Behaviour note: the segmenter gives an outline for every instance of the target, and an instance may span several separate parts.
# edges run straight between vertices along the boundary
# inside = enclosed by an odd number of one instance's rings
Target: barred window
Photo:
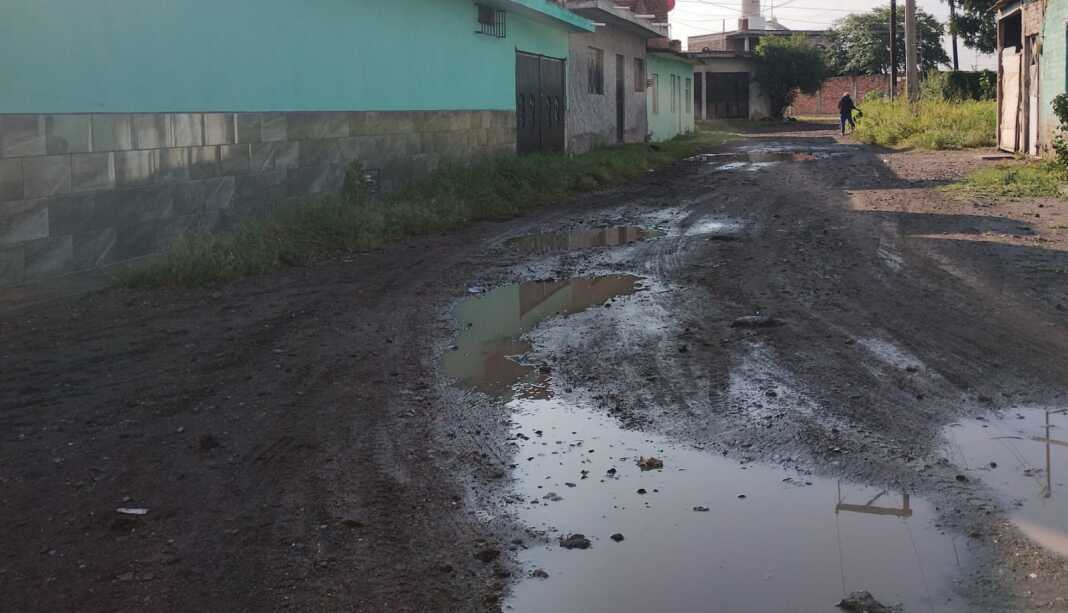
[[[604,94],[604,50],[593,47],[590,47],[588,61],[588,93],[593,94]]]
[[[506,38],[506,11],[481,4],[477,4],[479,30],[475,33],[483,34],[499,38]]]
[[[645,71],[645,64],[643,59],[639,58],[634,58],[634,92],[644,92],[647,86]]]
[[[655,73],[651,75],[652,84],[651,88],[652,90],[652,112],[655,114],[659,114],[659,75]]]

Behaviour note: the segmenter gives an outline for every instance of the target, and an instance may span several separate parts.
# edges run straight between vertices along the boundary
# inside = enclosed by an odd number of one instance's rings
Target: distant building
[[[768,36],[785,37],[804,35],[814,46],[823,47],[828,43],[827,32],[822,30],[790,30],[773,18],[765,18],[762,14],[760,0],[742,0],[742,17],[738,19],[736,29],[688,37],[688,54],[696,60],[694,97],[695,117],[700,120],[729,119],[763,119],[769,115],[769,105],[766,98],[752,78],[753,72],[753,53],[761,39]]]
[[[693,86],[695,61],[686,54],[671,48],[651,48],[648,51],[649,90],[648,88],[649,128],[651,140],[662,141],[693,132],[695,128]]]
[[[1066,41],[1065,24],[1068,20],[1068,3],[1036,0],[1002,0],[994,6],[997,12],[998,80],[998,147],[1004,150],[1038,156],[1048,151],[1059,126],[1052,108],[1053,97],[1066,92]]]
[[[595,32],[575,32],[570,35],[570,55],[568,69],[567,151],[582,153],[600,145],[644,142],[650,132],[647,104],[647,46],[649,41],[662,38],[666,35],[667,27],[654,25],[655,17],[636,13],[613,0],[565,0],[565,7],[597,24]]]

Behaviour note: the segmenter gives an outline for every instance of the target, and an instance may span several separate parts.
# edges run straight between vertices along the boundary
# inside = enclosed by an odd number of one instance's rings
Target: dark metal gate
[[[749,95],[750,77],[749,73],[706,73],[705,101],[707,105],[705,117],[709,119],[749,119]]]
[[[539,151],[563,151],[565,140],[565,113],[566,105],[564,60],[517,52],[516,66],[517,74],[517,100],[518,152],[522,154]]]

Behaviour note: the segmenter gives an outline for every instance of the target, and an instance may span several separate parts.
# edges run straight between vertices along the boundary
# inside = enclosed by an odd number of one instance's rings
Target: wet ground
[[[586,196],[532,215],[203,291],[105,291],[0,316],[0,550],[0,591],[11,610],[722,611],[829,611],[848,592],[862,589],[907,611],[1068,611],[1058,444],[1067,374],[1068,205],[1052,200],[993,203],[947,199],[937,187],[984,163],[975,152],[928,154],[878,151],[837,140],[832,131],[756,134],[618,189]]]

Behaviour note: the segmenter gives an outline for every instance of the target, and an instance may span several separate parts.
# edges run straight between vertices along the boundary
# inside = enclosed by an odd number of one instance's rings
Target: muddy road
[[[995,203],[950,199],[936,188],[983,163],[974,152],[925,154],[875,151],[816,130],[752,134],[620,189],[589,195],[516,221],[479,224],[460,234],[422,239],[326,264],[199,291],[108,290],[0,315],[0,609],[7,610],[714,611],[833,611],[835,602],[857,589],[909,611],[1068,610],[1068,504],[1057,477],[1064,474],[1068,377],[1068,206],[1055,201]]]

